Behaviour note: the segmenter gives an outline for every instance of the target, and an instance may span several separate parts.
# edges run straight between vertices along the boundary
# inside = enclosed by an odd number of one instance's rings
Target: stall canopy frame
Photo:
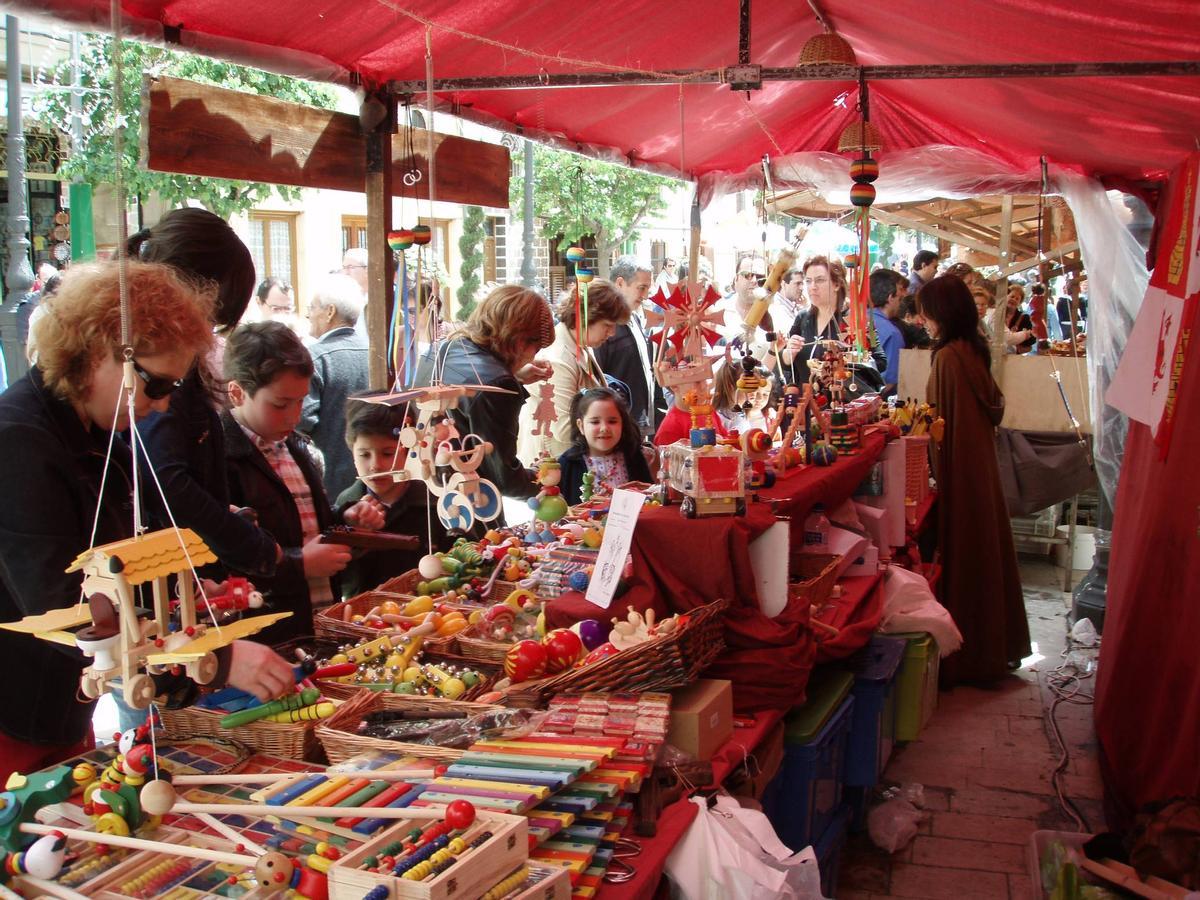
[[[806,5],[697,0],[686,5],[648,2],[624,6],[604,20],[562,0],[448,0],[427,14],[392,0],[339,0],[321,5],[268,0],[250,6],[226,0],[122,0],[126,29],[133,36],[315,79],[416,93],[426,89],[425,46],[429,37],[438,108],[591,155],[687,177],[739,172],[763,156],[833,148],[841,131],[854,117],[859,67],[796,68],[800,47],[822,28]],[[982,149],[1017,169],[1029,168],[1039,156],[1111,182],[1160,180],[1195,144],[1200,103],[1193,76],[1200,74],[1200,5],[1184,0],[1094,0],[1083,14],[1071,0],[965,0],[940,16],[919,0],[870,4],[823,0],[821,17],[852,45],[873,92],[872,120],[882,130],[886,152],[937,143]],[[15,8],[94,30],[107,30],[109,4],[100,0],[15,0]],[[730,90],[748,80],[763,86],[750,92]],[[680,134],[677,102],[684,106],[686,137]],[[612,81],[613,87],[578,87]]]

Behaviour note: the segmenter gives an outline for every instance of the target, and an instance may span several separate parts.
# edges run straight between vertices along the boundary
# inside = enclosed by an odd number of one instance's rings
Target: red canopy
[[[354,74],[366,84],[424,79],[427,26],[436,78],[712,68],[737,63],[739,6],[732,0],[697,0],[684,4],[657,0],[585,6],[560,0],[445,0],[434,4],[365,0],[298,3],[293,0],[170,0],[124,0],[125,28],[134,37],[176,40],[186,48],[273,69],[346,83]],[[1041,155],[1094,175],[1133,179],[1162,176],[1193,148],[1200,128],[1200,79],[1185,76],[1123,77],[877,81],[871,85],[871,118],[883,132],[885,151],[931,144],[950,144],[981,149],[1024,170]],[[440,93],[439,101],[472,117],[556,134],[571,143],[614,150],[621,158],[691,173],[740,172],[762,158],[804,150],[834,150],[841,130],[853,117],[857,88],[853,82],[769,82],[749,96],[718,84],[665,85]],[[1195,61],[1200,40],[1200,4],[1190,0],[967,0],[941,7],[918,0],[820,0],[827,18],[854,48],[860,65]],[[757,1],[751,8],[751,61],[767,66],[793,66],[806,39],[822,30],[804,4]],[[18,0],[11,6],[94,30],[108,30],[108,0]]]

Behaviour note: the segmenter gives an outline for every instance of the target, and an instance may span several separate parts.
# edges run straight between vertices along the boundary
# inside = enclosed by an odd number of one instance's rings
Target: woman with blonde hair
[[[133,536],[132,455],[119,434],[132,426],[124,383],[125,359],[131,361],[134,420],[166,408],[169,398],[212,342],[209,299],[167,266],[129,262],[127,269],[131,343],[122,347],[117,265],[72,267],[36,327],[38,359],[30,372],[0,397],[0,455],[13,474],[0,481],[0,621],[8,622],[72,605],[80,600],[81,573],[65,571],[82,550]],[[10,771],[32,771],[90,746],[90,720],[95,703],[77,695],[85,660],[76,649],[0,629],[0,784]],[[265,701],[282,692],[292,681],[291,666],[263,646],[238,641],[220,654],[219,680],[252,691]],[[185,702],[195,686],[164,676],[156,681],[160,690],[182,690],[175,700]]]
[[[460,435],[472,434],[493,444],[493,451],[485,456],[478,474],[492,481],[503,495],[524,500],[537,493],[532,474],[521,464],[517,456],[518,421],[522,407],[529,395],[524,385],[547,378],[552,373],[550,364],[534,360],[539,350],[552,344],[555,327],[548,303],[539,293],[512,284],[496,288],[474,309],[466,323],[445,342],[434,345],[421,359],[414,386],[427,386],[434,383],[494,386],[512,393],[482,392],[461,398],[450,414]]]
[[[587,286],[587,328],[580,336],[582,304],[574,293],[566,295],[558,303],[554,342],[542,355],[553,369],[549,381],[553,389],[552,398],[556,418],[546,434],[533,434],[538,425],[537,413],[541,401],[540,392],[529,398],[522,410],[520,421],[519,457],[531,466],[544,449],[555,459],[572,445],[573,423],[570,413],[575,396],[583,389],[606,386],[605,375],[592,351],[615,333],[617,326],[627,323],[631,314],[623,295],[608,281],[596,280]]]

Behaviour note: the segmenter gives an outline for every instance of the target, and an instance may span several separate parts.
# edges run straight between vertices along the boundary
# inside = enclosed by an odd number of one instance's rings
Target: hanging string
[[[151,475],[180,547],[188,566],[189,570],[195,581],[197,590],[207,610],[219,638],[221,634],[221,629],[203,586],[203,582],[196,570],[195,564],[179,527],[168,504],[163,488],[153,465],[148,464],[147,468]],[[140,446],[149,463],[148,454],[135,422],[131,420],[130,425],[131,445]]]

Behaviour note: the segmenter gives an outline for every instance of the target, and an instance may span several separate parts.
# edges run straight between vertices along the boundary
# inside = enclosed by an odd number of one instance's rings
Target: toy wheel
[[[438,498],[437,509],[439,519],[448,530],[465,532],[470,530],[475,520],[475,515],[468,500],[461,494],[455,491],[449,491]]]
[[[215,653],[209,652],[195,662],[189,665],[189,677],[198,684],[202,685],[209,684],[215,677],[218,667],[218,661]]]
[[[123,695],[125,702],[130,706],[136,709],[144,709],[148,707],[155,697],[155,688],[153,680],[149,675],[139,674],[132,677],[124,686]]]
[[[735,515],[740,516],[745,516],[747,509],[746,500],[743,498],[737,498],[735,506]]]
[[[692,519],[696,517],[696,506],[694,498],[686,496],[682,499],[680,509],[681,513],[685,518]]]
[[[83,674],[80,685],[82,694],[89,699],[97,699],[104,691],[102,678],[89,674]]]
[[[499,515],[503,508],[502,497],[496,486],[486,479],[480,479],[476,487],[476,492],[473,499],[474,513],[475,517],[482,521],[487,522],[491,521]]]

